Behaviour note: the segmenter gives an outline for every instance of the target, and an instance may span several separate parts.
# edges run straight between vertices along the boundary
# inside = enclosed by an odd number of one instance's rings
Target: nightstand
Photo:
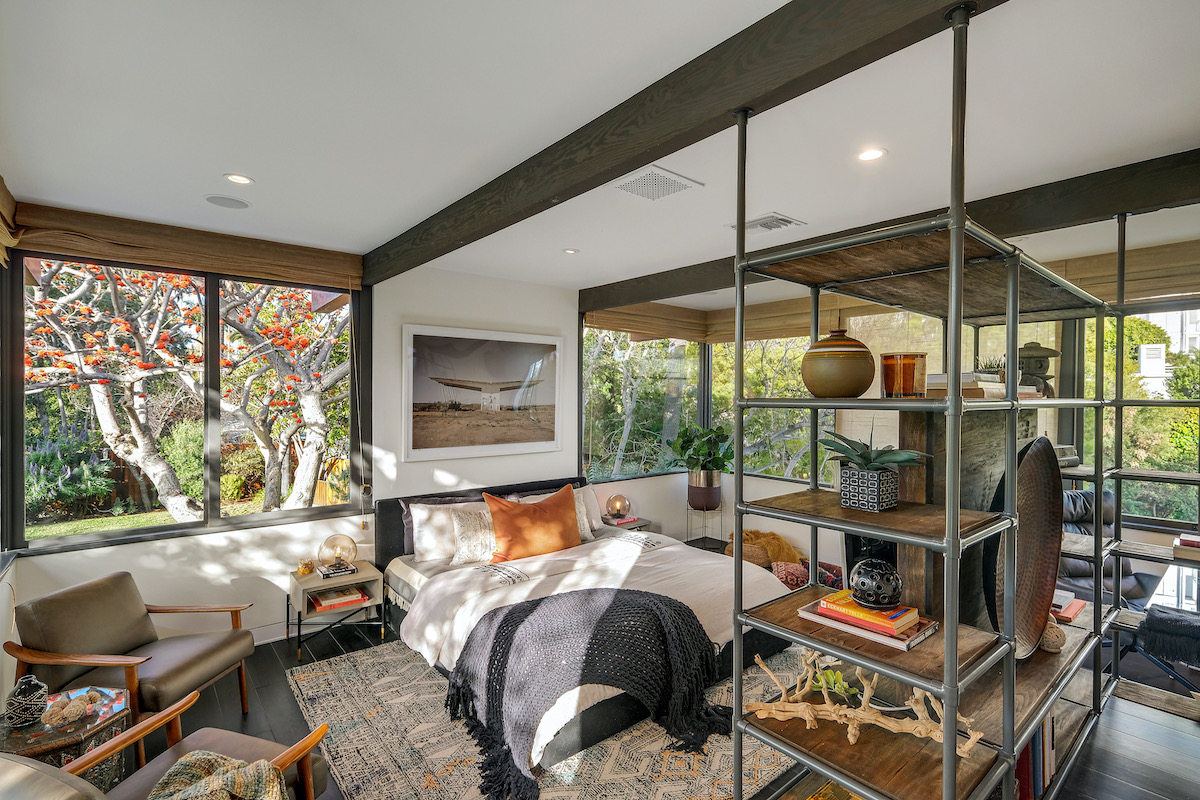
[[[291,638],[292,614],[294,609],[297,644],[297,661],[302,659],[301,645],[305,639],[342,624],[378,624],[381,642],[385,636],[386,600],[382,574],[369,562],[362,560],[354,562],[358,570],[354,573],[324,579],[317,571],[303,576],[294,571],[290,572],[290,589],[287,600],[287,614],[285,621],[289,643]],[[356,588],[366,595],[366,599],[348,605],[317,610],[316,595],[321,592],[343,588]],[[303,637],[302,625],[312,618],[329,616],[341,614],[321,629]],[[378,620],[363,620],[347,623],[350,617],[368,608],[377,608]]]
[[[624,523],[618,523],[609,522],[607,518],[602,518],[605,524],[631,531],[639,531],[647,529],[653,524],[653,520],[645,518],[640,518]]]

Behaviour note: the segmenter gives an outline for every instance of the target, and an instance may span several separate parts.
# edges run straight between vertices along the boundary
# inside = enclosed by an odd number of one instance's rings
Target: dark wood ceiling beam
[[[1200,148],[966,203],[968,216],[1001,237],[1020,236],[1111,219],[1118,213],[1143,214],[1167,208],[1200,203]],[[582,290],[579,295],[579,311],[585,312],[635,303],[651,302],[734,286],[732,257],[729,257]],[[802,241],[814,243],[860,231],[925,218],[944,211],[940,209]],[[751,253],[755,257],[797,246],[800,241]],[[747,282],[769,280],[756,275],[747,275]]]
[[[364,256],[364,284],[373,284],[411,269],[532,216],[732,126],[732,110],[747,106],[759,114],[946,29],[945,12],[959,3],[948,0],[795,0],[730,38],[474,192]],[[978,0],[980,12],[1001,4],[1005,0]]]

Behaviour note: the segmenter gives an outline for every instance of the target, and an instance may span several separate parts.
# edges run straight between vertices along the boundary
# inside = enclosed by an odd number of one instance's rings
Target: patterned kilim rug
[[[478,750],[461,721],[452,721],[443,705],[448,681],[401,642],[390,643],[289,670],[288,679],[309,725],[330,724],[330,732],[322,744],[335,779],[347,800],[380,800],[413,797],[434,800],[479,800]],[[539,778],[542,800],[600,800],[604,798],[654,798],[658,800],[724,800],[732,796],[732,742],[729,736],[711,736],[703,755],[668,751],[670,739],[660,726],[646,720],[546,770]],[[794,762],[745,736],[745,785],[747,798],[762,789]],[[779,693],[758,668],[746,672],[745,695],[747,700],[768,700]],[[795,681],[799,660],[794,648],[769,659],[770,668],[784,681]],[[728,680],[708,690],[709,702],[731,706],[732,683]]]

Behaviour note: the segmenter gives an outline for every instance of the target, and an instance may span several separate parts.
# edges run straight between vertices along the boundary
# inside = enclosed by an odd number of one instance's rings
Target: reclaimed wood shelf
[[[799,522],[837,529],[846,524],[864,525],[882,527],[927,541],[930,547],[944,542],[946,534],[946,510],[944,506],[901,501],[897,508],[881,513],[842,508],[838,492],[821,489],[810,489],[747,502],[749,505],[794,514]],[[960,537],[966,537],[1004,519],[1002,514],[960,509]]]
[[[1094,546],[1095,540],[1093,536],[1085,534],[1064,533],[1062,538],[1061,555],[1065,557],[1074,558],[1091,561],[1094,557]],[[1113,538],[1104,538],[1102,545],[1102,551],[1106,556],[1113,545]]]
[[[1165,563],[1175,562],[1176,558],[1173,547],[1129,540],[1123,540],[1118,543],[1116,550],[1120,555],[1147,561]]]
[[[1017,662],[1014,711],[1015,730],[1020,731],[1030,724],[1034,713],[1083,651],[1093,641],[1087,629],[1071,624],[1062,626],[1068,640],[1060,653],[1049,653],[1039,649],[1028,658]],[[999,663],[964,691],[959,710],[962,715],[973,720],[970,728],[984,733],[984,740],[999,748],[1003,740],[1003,665]],[[1085,611],[1075,621],[1081,620]]]
[[[1121,479],[1142,482],[1169,483],[1167,484],[1200,486],[1200,473],[1189,473],[1123,468],[1114,471]]]
[[[1113,693],[1118,697],[1196,722],[1200,722],[1200,699],[1176,694],[1165,690],[1120,678]]]
[[[1130,632],[1134,632],[1139,628],[1140,624],[1145,618],[1145,612],[1122,608],[1123,609],[1119,609],[1111,625],[1112,628],[1123,631]]]
[[[797,609],[833,592],[828,587],[816,586],[797,590],[775,600],[748,610],[746,614],[753,621],[761,621],[853,651],[865,660],[873,660],[932,681],[941,682],[944,677],[944,636],[941,629],[908,651],[903,651],[833,628],[799,617]],[[960,625],[958,635],[958,654],[961,674],[989,650],[998,640],[998,635],[965,625]]]
[[[927,233],[905,235],[780,261],[755,271],[777,277],[940,318],[946,318],[949,293],[949,270],[946,257],[950,250],[949,230],[943,229]],[[1003,256],[993,247],[968,234],[965,241],[964,283],[972,288],[962,296],[964,322],[986,325],[1004,323],[1007,293],[1007,268]],[[1022,269],[1019,288],[1020,318],[1022,322],[1066,319],[1094,313],[1094,308],[1065,286],[1031,269]]]
[[[757,719],[753,713],[744,717],[751,728],[760,730],[789,743],[814,761],[835,772],[872,787],[894,800],[942,800],[942,745],[931,740],[896,734],[868,725],[862,727],[858,740],[853,746],[847,743],[845,726],[821,719],[815,728],[807,730],[805,720]],[[997,750],[978,742],[966,758],[958,758],[956,773],[956,796],[967,797],[976,788],[997,760]]]

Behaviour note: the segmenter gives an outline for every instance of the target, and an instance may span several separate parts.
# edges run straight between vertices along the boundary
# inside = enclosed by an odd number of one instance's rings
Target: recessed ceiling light
[[[250,203],[238,198],[221,195],[208,195],[204,199],[210,203],[217,206],[228,209],[244,209],[250,207]]]
[[[224,175],[227,180],[233,183],[241,185],[247,185],[255,183],[253,179],[244,175],[233,173],[229,173]]]
[[[887,152],[887,150],[879,147],[872,147],[864,150],[858,155],[859,160],[868,161],[876,160],[883,157]]]
[[[562,251],[566,254],[575,254],[579,253],[579,250],[570,248],[567,248]]]

